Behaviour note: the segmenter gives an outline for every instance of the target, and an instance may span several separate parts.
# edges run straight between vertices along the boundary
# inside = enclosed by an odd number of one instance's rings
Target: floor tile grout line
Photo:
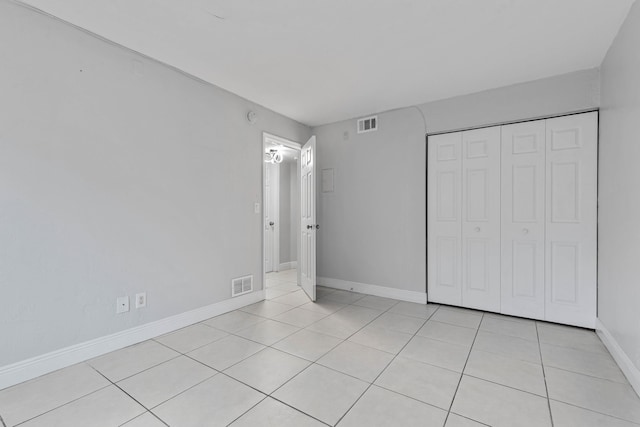
[[[367,382],[360,379],[352,376],[336,370],[319,364],[317,362],[322,356],[321,356],[312,362],[306,367],[292,377],[290,378],[274,390],[269,396],[272,397],[275,393],[293,380],[304,372],[308,370],[311,366],[315,365],[320,366],[324,368],[329,369],[340,374],[348,376],[355,379],[366,383]],[[323,354],[325,355],[327,354],[338,346],[346,341],[352,336],[364,328],[376,319],[388,311],[382,311],[379,315],[374,318],[352,334],[345,338],[341,338],[332,336],[334,338],[342,340],[335,346],[330,350]],[[349,306],[353,305],[353,303],[349,304],[348,304],[331,314],[334,314],[344,309]],[[299,408],[293,408],[298,410],[302,412]],[[302,328],[301,330],[308,329],[306,328]],[[371,384],[370,383],[368,388],[367,386],[367,390],[369,388]],[[328,423],[322,422],[326,425]],[[346,414],[349,411],[347,410],[348,411],[344,413]],[[306,360],[306,359],[301,358],[301,359]],[[281,402],[285,404],[287,403],[283,402]],[[293,407],[294,406],[288,405],[289,406]],[[326,334],[321,334],[324,335],[328,335]],[[314,332],[316,331],[312,331],[310,332]],[[359,307],[361,306],[356,306]],[[315,332],[318,333],[320,332]],[[350,407],[349,410],[351,409]]]
[[[297,408],[271,395],[268,396],[268,397],[277,401],[299,412],[304,414],[317,421],[327,426],[331,425],[305,412],[299,408]]]
[[[343,340],[335,346],[317,359],[304,369],[299,372],[291,378],[281,385],[275,390],[271,393],[273,394],[290,382],[295,378],[308,369],[313,365],[324,366],[317,363],[318,360],[325,355],[347,340],[356,333],[358,332],[376,319],[387,311],[383,311],[377,316],[369,322],[352,334],[345,338],[333,337],[335,338]],[[348,304],[336,311],[336,313],[341,310],[353,304]],[[332,368],[324,367],[328,369]],[[340,372],[342,374],[347,375],[341,372]],[[307,329],[306,327],[302,329]],[[310,332],[315,332],[314,330]],[[333,371],[339,372],[335,370]],[[357,379],[361,381],[361,379]]]
[[[244,312],[242,313],[245,313],[250,314],[261,317],[266,317],[264,318],[270,319],[270,317],[263,316],[259,314],[257,314],[253,312],[243,310],[243,308],[245,308],[268,301],[273,303],[282,305],[286,305],[290,307],[290,308],[280,313],[278,313],[278,315],[286,313],[291,311],[299,307],[291,306],[287,304],[279,303],[265,299],[265,300],[260,301],[257,303],[252,304],[248,306],[245,306],[237,310]]]
[[[394,390],[382,385],[378,384],[375,383],[371,383],[371,385],[399,395],[415,401],[428,406],[438,409],[444,412],[447,412],[447,409],[443,408],[432,403],[426,402],[415,397],[413,397],[404,393]]]
[[[176,351],[177,355],[148,367],[141,370],[135,373],[122,378],[115,381],[109,380],[115,384],[119,382],[124,381],[144,372],[148,371],[159,366],[176,359],[183,355],[182,353]],[[103,375],[98,369],[90,365],[94,369],[99,373]],[[161,343],[157,343],[161,345]],[[170,349],[174,351],[176,350]],[[165,347],[167,346],[162,345]]]
[[[283,340],[284,340],[290,336],[307,328],[308,327],[304,327],[299,330],[288,336],[283,338],[275,343],[271,345],[266,346],[265,344],[259,343],[260,342],[250,340],[241,336],[237,337],[243,338],[261,345],[265,346],[265,348],[269,348],[289,354],[295,357],[297,357],[310,363],[307,367],[298,373],[299,374],[303,372],[305,370],[310,366],[314,364],[324,367],[338,373],[343,374],[360,381],[366,382],[368,382],[361,379],[332,368],[318,363],[318,360],[323,357],[321,356],[317,359],[314,361],[310,361],[308,360],[287,352],[283,350],[278,349],[272,346],[274,345]],[[359,306],[355,303],[359,301],[360,300],[358,300],[353,303],[349,304],[346,304],[345,306],[326,316],[324,318],[328,317],[349,306],[353,306],[367,308],[375,310],[382,311],[382,313],[375,318],[373,319],[367,324],[353,334],[348,337],[344,339],[325,334],[317,332],[315,333],[318,333],[322,335],[325,335],[330,336],[337,339],[341,339],[342,341],[325,353],[323,354],[325,355],[343,343],[366,327],[376,319],[389,311],[389,310],[394,307],[392,306],[383,311],[379,309],[376,309],[372,307],[367,307]],[[534,396],[541,397],[543,397],[539,395],[525,390],[518,389],[518,388],[502,384],[489,380],[472,375],[466,375],[468,376],[476,378],[485,381],[498,385],[512,389],[518,391],[530,394]],[[202,364],[207,367],[210,368],[214,369],[217,373],[223,373],[230,378],[231,378],[242,383],[263,394],[265,394],[263,392],[257,389],[256,389],[248,384],[246,384],[241,381],[222,371],[219,371],[202,362],[196,360],[188,356],[184,353],[179,352],[179,353],[192,359],[197,362]],[[390,390],[384,387],[380,386],[377,386],[396,393],[412,399],[426,404],[440,409],[443,409],[426,402],[423,402],[410,396],[407,396],[401,393],[399,393],[393,390]],[[225,368],[225,371],[238,364],[255,355],[265,349],[261,349],[261,350],[251,355],[232,365],[227,368]],[[378,376],[382,374],[393,360],[395,360],[395,358],[399,356],[399,354],[406,345],[405,343],[405,345],[385,367],[382,372]],[[430,364],[425,362],[422,362],[418,361],[418,362],[427,364],[428,365],[437,367],[443,369],[449,370],[449,371],[458,373],[460,373],[455,371],[435,365]],[[425,321],[423,325],[427,323],[428,321],[432,321],[432,317],[436,312],[437,308],[436,309]],[[213,327],[209,325],[206,325],[214,329],[227,333],[231,335],[235,334],[231,333]],[[422,328],[419,328],[412,336],[409,341],[415,337],[420,330]],[[497,335],[508,336],[510,335],[507,335],[503,334],[490,331],[488,331]],[[155,367],[167,362],[171,360],[174,360],[176,358],[173,358],[154,366]],[[170,349],[175,351],[178,352],[178,351],[161,343],[158,343],[166,347],[170,348]],[[565,371],[574,373],[587,376],[589,375],[587,375],[571,371],[565,370]],[[600,414],[608,416],[610,416],[611,415],[601,413],[596,411],[590,411]],[[374,385],[375,380],[377,380],[377,376],[376,378],[373,382],[369,383],[370,385]],[[371,347],[369,347],[383,352],[385,351],[383,350],[378,349]],[[212,342],[212,343],[218,341],[225,337],[223,337],[219,339]],[[614,381],[610,381],[617,384],[622,384]],[[366,392],[370,387],[366,387],[368,388],[364,391]],[[456,326],[462,327],[463,326],[457,325],[453,325]],[[565,369],[559,368],[555,368],[558,369],[563,370]],[[602,378],[594,377],[593,378],[600,379]],[[300,410],[297,408],[291,407],[297,410]],[[289,381],[294,378],[297,374],[296,375],[289,380]],[[237,309],[237,311],[241,311],[241,309]],[[479,328],[475,331],[479,332]],[[532,362],[531,362],[523,361],[529,363],[534,363]],[[565,402],[559,401],[559,402],[563,403],[567,403]],[[146,370],[151,369],[154,367],[146,369]],[[464,375],[464,372],[459,374]],[[210,377],[206,379],[209,379],[213,377],[213,376]],[[385,353],[390,354],[392,353],[385,352]],[[271,397],[271,394],[267,395]],[[396,314],[401,314],[399,313],[393,313]],[[322,320],[323,319],[319,319],[318,321]],[[438,322],[434,320],[433,320],[434,322]],[[519,359],[515,358],[517,359],[515,360],[521,360]],[[252,314],[254,313],[250,313],[248,314]],[[285,322],[281,322],[279,323],[283,323]],[[443,323],[445,322],[441,322],[439,323]],[[468,328],[466,329],[470,329],[472,328]],[[537,329],[536,327],[536,331],[537,333]],[[519,337],[515,337],[513,338],[517,338]],[[447,341],[443,341],[441,342],[445,342]],[[285,383],[283,385],[287,383],[285,381]],[[273,391],[275,392],[277,389]],[[156,407],[158,406],[160,405],[156,405]],[[290,406],[292,405],[288,405],[286,406]],[[307,326],[311,326],[311,323],[310,325]],[[207,343],[205,346],[208,345]],[[205,379],[203,382],[206,381]],[[170,400],[169,398],[167,401]],[[161,404],[164,403],[163,401]],[[263,316],[258,316],[261,317]],[[475,343],[475,338],[474,341]],[[196,350],[191,350],[194,351]],[[412,360],[414,359],[409,359]],[[465,366],[466,368],[466,363]],[[143,372],[145,371],[140,371]],[[129,378],[131,377],[126,377]],[[605,380],[607,379],[602,379]],[[278,387],[279,388],[282,386]],[[457,389],[456,392],[457,394]],[[175,397],[178,395],[174,396]]]
[[[378,379],[395,360],[398,356],[415,337],[417,333],[433,316],[439,310],[440,306],[438,306],[434,311],[423,323],[416,331],[400,350],[387,364],[367,387],[347,410],[338,420],[335,425],[337,426],[344,418],[362,398],[375,383]],[[425,307],[429,305],[426,303]],[[434,407],[434,405],[429,405]],[[445,422],[446,424],[446,417]]]
[[[489,380],[475,375],[464,373],[465,376],[476,379],[499,386],[530,395],[534,397],[542,398],[543,399],[548,399],[545,396],[525,390],[512,386],[500,383],[493,380]]]
[[[457,416],[465,419],[477,424],[482,425],[480,426],[492,427],[491,425],[478,421],[468,417],[468,416],[461,415],[457,413],[450,411],[449,414],[453,414]],[[448,415],[447,418],[448,420]]]
[[[556,399],[549,399],[549,401],[553,401],[559,403],[579,409],[587,411],[594,414],[600,415],[618,420],[623,421],[630,424],[640,426],[640,423],[619,417],[619,416],[602,413],[589,408],[582,407],[575,404],[566,402]]]
[[[110,387],[112,383],[109,384],[104,386],[90,392],[81,396],[71,400],[54,408],[48,410],[42,413],[20,422],[13,427],[17,427],[35,419],[66,406],[86,397]]]
[[[460,377],[451,401],[445,420],[445,426],[450,414],[458,392],[463,378],[465,374],[464,373],[474,347],[478,334],[480,330],[480,326],[484,317],[484,313],[482,313],[480,322],[472,343],[464,365],[460,374]]]
[[[167,402],[189,390],[211,379],[221,373],[221,372],[214,370],[215,372],[207,377],[203,379],[183,390],[182,390],[157,404],[152,407],[142,406],[150,412]],[[129,394],[126,391],[124,392]]]
[[[299,328],[299,330],[283,338],[253,354],[230,366],[222,371],[218,372],[224,375],[231,379],[240,383],[266,396],[257,403],[248,409],[230,423],[227,425],[229,426],[245,415],[247,413],[264,401],[270,398],[278,402],[319,422],[322,424],[329,426],[330,425],[305,412],[300,409],[290,405],[273,396],[273,394],[277,391],[284,385],[316,363],[315,361],[311,361],[279,349],[272,347],[276,344],[305,329],[312,324],[316,322],[314,322],[304,327],[299,327],[295,325],[291,325]],[[237,378],[233,377],[227,373],[225,371],[255,355],[267,348],[270,348],[298,358],[309,363],[306,367],[270,393],[265,393]],[[323,319],[332,315],[346,307],[348,305],[328,314],[321,319],[318,319],[317,322]],[[296,306],[282,313],[288,312],[296,308],[300,308],[300,306]],[[330,349],[327,353],[342,343],[340,342]],[[237,336],[253,342],[257,342],[241,336]],[[273,301],[279,304],[285,304],[275,301]],[[340,339],[339,338],[328,335],[334,338]],[[235,335],[232,332],[228,334]],[[314,312],[311,310],[305,310],[308,311]],[[258,316],[257,314],[249,313]],[[284,321],[279,323],[285,323]],[[325,333],[320,335],[326,335]],[[266,318],[272,320],[271,318]],[[258,343],[264,345],[266,344]]]
[[[481,324],[477,327],[462,326],[462,325],[444,321],[440,320],[436,320],[430,319],[428,320],[432,322],[444,324],[450,326],[454,326],[460,328],[475,330],[481,329],[480,328]]]
[[[323,423],[328,425],[328,424],[305,412],[300,409],[293,406],[273,396],[273,395],[281,386],[276,389],[270,393],[266,393],[247,383],[239,379],[238,379],[223,371],[219,372],[219,374],[223,375],[232,380],[240,383],[247,387],[252,389],[261,394],[265,396],[257,403],[239,416],[235,419],[229,425],[236,421],[260,403],[266,399],[271,398],[291,408]],[[314,363],[310,363],[307,367],[304,368],[301,372],[305,370]]]
[[[444,341],[446,340],[431,337],[422,335],[416,335],[417,337],[422,338],[427,340],[436,341],[440,343],[444,343],[456,346],[463,347],[469,347],[470,349],[470,346],[462,344],[449,341]],[[431,320],[427,321],[428,322]]]
[[[113,385],[143,408],[145,409],[145,412],[149,412],[156,418],[164,424],[167,426],[169,426],[161,419],[141,402],[132,396],[128,392],[123,389],[115,382],[111,380],[92,366],[90,367],[95,370],[98,374],[102,376]],[[143,415],[143,413],[127,421],[127,422],[131,421],[139,416]]]
[[[286,337],[270,346],[268,347],[273,349],[301,359],[309,362],[314,363],[328,353],[334,349],[339,345],[346,340],[343,340],[334,346],[333,346],[326,352],[314,360],[310,360],[282,349],[273,346],[279,343],[296,334],[307,329],[305,328],[297,332],[287,337]],[[340,338],[325,334],[309,330],[308,332],[312,332],[321,335],[336,339],[341,340]]]
[[[154,418],[156,419],[165,426],[169,427],[168,424],[167,424],[154,413],[149,410],[148,410],[143,413],[127,421],[119,426],[120,427],[127,426],[125,425],[143,416],[148,413],[149,414]]]
[[[549,412],[550,421],[552,427],[554,426],[553,416],[552,412],[547,381],[546,376],[546,372],[543,359],[541,346],[540,344],[540,340],[537,321],[536,324],[536,334],[538,338],[538,346],[543,376],[545,387],[547,404]]]
[[[230,422],[225,425],[228,427],[230,426],[237,421],[246,414],[252,410],[267,399],[270,397],[266,394],[263,399],[262,399],[242,413],[237,417]]]
[[[565,368],[557,367],[558,366],[549,365],[548,368],[549,368],[578,375],[597,380],[605,381],[614,385],[623,385],[631,387],[630,383],[627,380],[623,382],[614,380],[607,378],[598,377],[593,375]]]
[[[254,387],[239,380],[224,372],[234,366],[244,361],[258,353],[266,348],[271,348],[275,350],[282,351],[274,348],[271,346],[302,330],[307,328],[304,328],[299,328],[299,330],[294,332],[286,337],[285,337],[269,346],[265,346],[265,344],[259,343],[255,341],[250,340],[244,337],[238,336],[238,337],[260,344],[266,347],[257,352],[252,354],[232,365],[228,367],[221,371],[208,365],[207,364],[196,359],[192,357],[185,353],[180,352],[162,343],[158,343],[174,351],[175,351],[181,355],[187,357],[192,360],[205,366],[208,368],[212,369],[216,372],[213,375],[186,389],[166,400],[157,405],[152,408],[148,408],[139,402],[119,387],[117,384],[105,377],[109,381],[138,403],[144,408],[151,412],[157,419],[157,416],[153,413],[153,409],[171,400],[202,383],[212,378],[218,374],[222,374],[235,381],[238,381],[246,386],[251,388],[262,394],[273,398],[272,396],[275,392],[286,384],[294,378],[306,370],[311,366],[315,364],[319,366],[324,366],[317,363],[317,361],[310,362],[303,358],[299,358],[308,362],[310,364],[302,370],[277,388],[271,393],[267,394],[259,390]],[[348,337],[344,339],[330,350],[326,354],[334,349],[339,345],[343,343],[349,339],[352,336],[367,326],[372,322],[392,308],[393,306],[385,310],[376,310],[381,312],[381,313],[352,334]],[[355,305],[356,307],[365,308],[369,307],[364,307],[358,306],[353,303],[350,304],[347,304],[334,312],[324,317],[325,318],[342,310],[349,306]],[[324,367],[334,371],[341,374],[346,375],[350,377],[366,383],[367,382],[360,379],[344,373],[328,367]],[[159,364],[139,372],[141,373],[152,368],[168,362],[175,359],[181,356],[177,356],[173,358],[163,362]],[[235,334],[216,328],[210,325],[206,325],[213,328],[227,333],[231,335],[237,336]],[[225,337],[221,338],[210,343],[205,345],[205,346],[213,343],[219,341]],[[297,408],[290,406],[292,405],[287,405],[300,412],[305,413]],[[137,373],[129,377],[124,378],[120,381],[131,377],[137,375]],[[429,319],[428,318],[424,320],[423,326]],[[369,383],[367,390],[368,390],[373,383]],[[437,307],[433,314],[432,312],[430,317],[437,311]],[[241,311],[239,308],[233,311]],[[394,357],[392,361],[396,358]],[[341,339],[336,337],[334,338]],[[357,302],[357,300],[353,302]],[[319,321],[323,319],[319,319]],[[415,334],[411,337],[415,336]],[[296,357],[298,356],[292,355]],[[386,367],[382,370],[386,369]],[[281,402],[285,404],[285,402]],[[94,369],[96,368],[91,367]],[[307,415],[309,414],[304,413]],[[325,424],[327,423],[322,422]],[[262,316],[257,316],[260,317]],[[284,322],[279,322],[282,323]],[[325,335],[327,334],[322,334]],[[191,350],[194,351],[196,350]],[[316,417],[311,417],[314,418]]]
[[[225,338],[231,334],[227,332],[222,330],[217,329],[216,330],[224,333],[227,334],[223,336],[214,340],[189,350],[188,352],[192,352],[200,349],[221,340]],[[157,343],[166,347],[183,355],[187,354],[157,340],[158,338],[162,337],[162,335],[154,338],[149,339],[154,341]],[[210,327],[212,329],[216,329],[212,327],[208,326],[206,327]]]

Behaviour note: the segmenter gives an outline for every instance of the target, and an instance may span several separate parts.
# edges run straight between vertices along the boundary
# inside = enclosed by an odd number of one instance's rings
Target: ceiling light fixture
[[[265,162],[269,163],[276,164],[282,163],[283,159],[283,155],[277,150],[279,149],[271,148],[265,154]]]

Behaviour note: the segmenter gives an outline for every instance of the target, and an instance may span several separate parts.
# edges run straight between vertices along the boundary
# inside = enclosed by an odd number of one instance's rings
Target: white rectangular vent
[[[253,275],[232,279],[232,297],[242,295],[253,291]]]
[[[365,117],[367,118],[358,119],[357,124],[357,133],[364,133],[378,130],[378,123],[377,116]]]

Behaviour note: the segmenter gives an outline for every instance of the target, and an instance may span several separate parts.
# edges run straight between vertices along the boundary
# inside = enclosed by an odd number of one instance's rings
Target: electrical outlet
[[[118,297],[116,302],[117,306],[116,309],[116,313],[119,314],[124,313],[129,311],[129,298],[128,296],[124,296],[122,297]]]
[[[146,307],[147,301],[146,293],[137,293],[135,296],[135,305],[136,309]]]

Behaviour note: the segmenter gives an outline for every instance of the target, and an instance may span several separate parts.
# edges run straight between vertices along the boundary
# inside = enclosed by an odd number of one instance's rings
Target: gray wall
[[[254,202],[261,202],[262,131],[297,141],[307,140],[310,129],[227,92],[187,77],[176,71],[84,33],[72,27],[9,2],[0,0],[0,219],[0,366],[230,298],[230,278],[253,273],[257,290],[262,286],[262,215],[254,213]],[[115,315],[115,297],[147,291],[148,308]],[[245,117],[250,108],[259,114],[258,124],[250,126]]]
[[[637,259],[640,252],[640,200],[637,187],[640,180],[640,4],[636,2],[602,64],[602,95],[600,119],[599,164],[599,265],[598,274],[599,290],[598,311],[599,319],[610,332],[635,366],[640,369],[640,264]]]
[[[297,260],[297,212],[296,206],[299,204],[297,195],[298,191],[297,184],[297,161],[292,158],[287,157],[280,165],[280,178],[279,201],[280,241],[280,264]]]
[[[335,190],[332,194],[319,192],[318,207],[318,276],[421,292],[426,290],[426,153],[425,132],[430,133],[540,117],[597,108],[599,104],[599,70],[592,69],[426,104],[379,114],[379,131],[357,135],[354,119],[313,128],[318,139],[318,169],[333,168],[335,175]]]

